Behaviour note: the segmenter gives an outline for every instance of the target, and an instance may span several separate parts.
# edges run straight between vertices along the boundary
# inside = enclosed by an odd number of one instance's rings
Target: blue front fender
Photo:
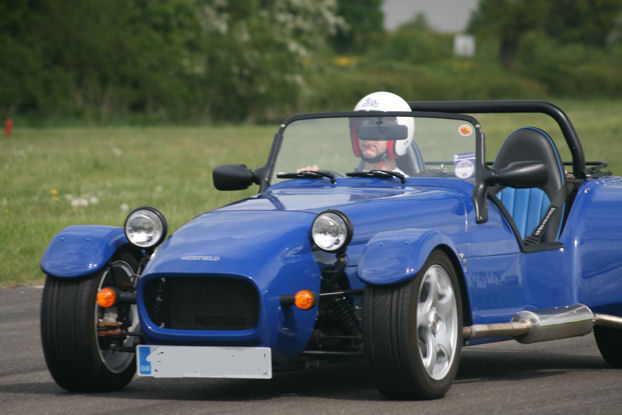
[[[117,250],[121,246],[129,243],[122,227],[80,225],[67,227],[56,235],[49,244],[41,260],[41,268],[43,272],[54,277],[67,278],[73,278],[85,276],[97,271],[103,267]]]
[[[444,234],[430,229],[405,229],[405,230],[381,232],[377,234],[368,241],[364,249],[358,264],[358,275],[363,282],[374,285],[387,285],[397,283],[411,278],[421,269],[431,252],[438,246],[445,246],[456,254],[454,243]]]

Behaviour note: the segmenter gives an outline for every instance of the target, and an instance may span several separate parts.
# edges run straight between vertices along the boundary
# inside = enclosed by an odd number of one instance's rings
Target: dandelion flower
[[[54,189],[53,189],[49,192],[53,195],[57,195],[58,194],[58,190]]]
[[[55,196],[51,199],[56,202],[60,200],[60,198],[56,196]]]

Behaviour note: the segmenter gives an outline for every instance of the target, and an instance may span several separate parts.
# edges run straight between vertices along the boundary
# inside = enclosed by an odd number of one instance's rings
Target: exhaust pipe
[[[580,336],[590,333],[595,325],[613,328],[622,330],[622,318],[620,317],[593,313],[588,307],[582,304],[531,311],[524,310],[515,314],[510,323],[480,324],[474,325],[463,328],[463,338],[466,340],[478,338],[503,337],[511,337],[522,343],[531,343]]]
[[[599,326],[622,330],[622,317],[608,315],[600,314],[595,314],[595,318],[594,325]]]

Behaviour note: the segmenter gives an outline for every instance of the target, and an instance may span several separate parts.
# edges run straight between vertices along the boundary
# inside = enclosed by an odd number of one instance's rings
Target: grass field
[[[240,126],[236,127],[72,128],[22,129],[17,125],[11,138],[0,137],[0,144],[0,286],[34,283],[42,281],[39,261],[50,239],[64,227],[75,224],[99,224],[121,226],[130,209],[143,205],[153,205],[163,212],[169,222],[169,229],[174,229],[201,212],[228,203],[253,192],[218,192],[212,186],[211,169],[219,164],[239,162],[256,168],[265,163],[275,127]]]
[[[257,192],[256,187],[240,192],[218,192],[212,187],[211,168],[224,163],[244,163],[253,169],[264,164],[277,126],[136,127],[23,128],[16,124],[10,138],[0,137],[0,287],[43,282],[39,261],[50,239],[64,227],[75,224],[99,224],[121,226],[129,210],[140,205],[152,205],[161,210],[169,220],[169,232],[203,211],[209,210]],[[555,102],[569,114],[582,141],[587,160],[605,160],[616,175],[622,175],[622,146],[620,142],[622,127],[622,100],[591,102],[567,101]],[[505,116],[501,122],[488,128],[489,116],[481,116],[480,120],[489,140],[488,157],[493,158],[500,142],[516,127],[535,124],[552,132],[553,128],[547,120],[536,123],[528,116]]]

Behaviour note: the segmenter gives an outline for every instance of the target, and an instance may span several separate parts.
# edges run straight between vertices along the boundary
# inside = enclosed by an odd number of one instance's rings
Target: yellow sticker
[[[461,136],[467,137],[473,134],[473,129],[471,125],[467,124],[463,124],[459,127],[458,131]]]

